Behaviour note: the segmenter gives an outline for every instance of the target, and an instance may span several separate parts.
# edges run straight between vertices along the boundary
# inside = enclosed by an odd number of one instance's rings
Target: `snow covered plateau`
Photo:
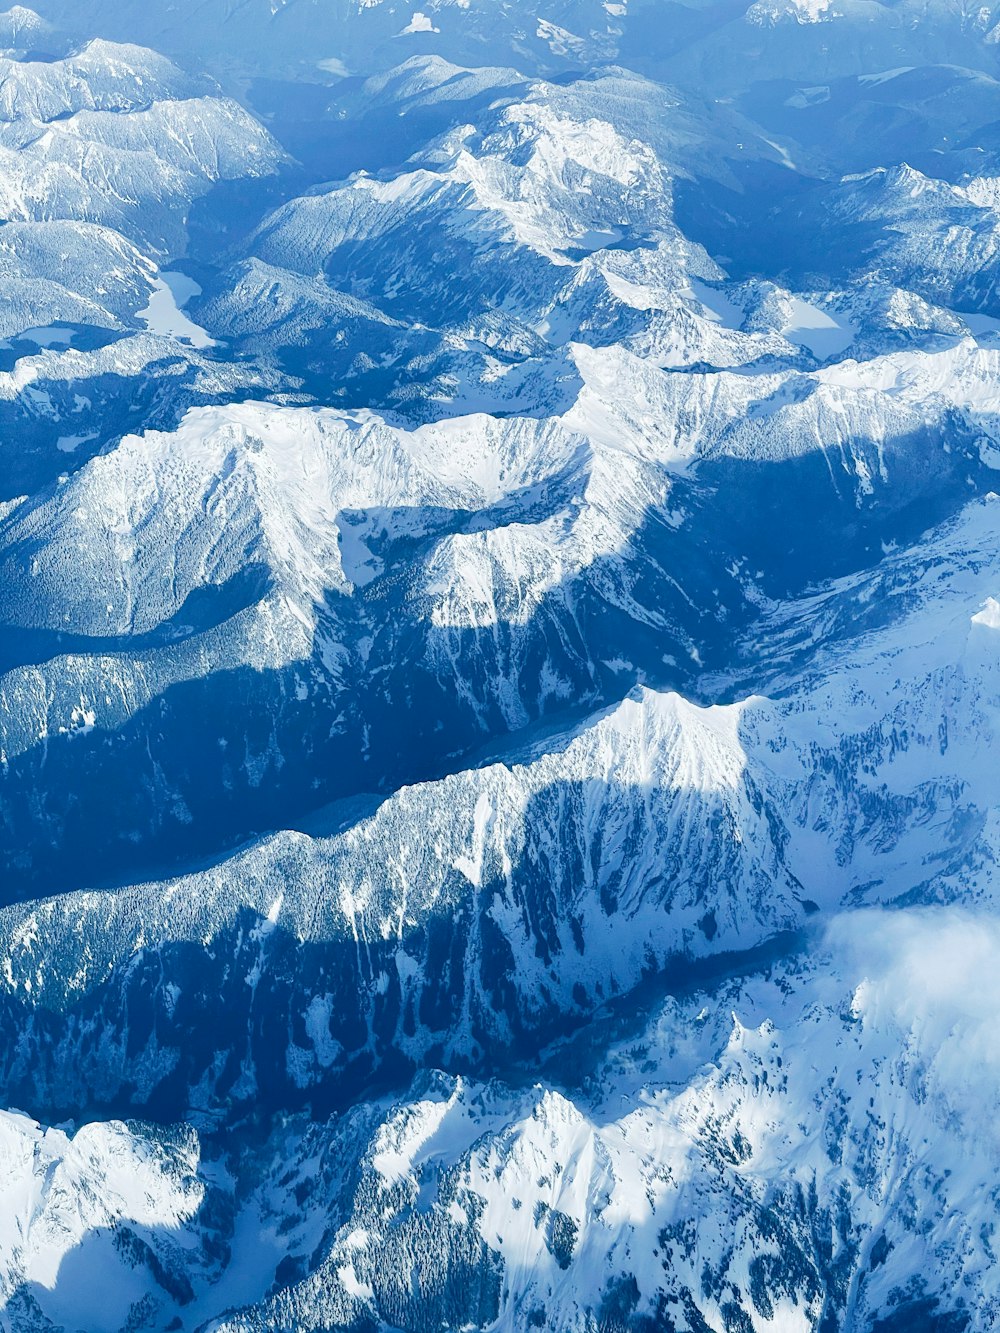
[[[39,0],[0,17],[0,1333],[989,1333],[1000,1328],[1000,4],[928,0]]]

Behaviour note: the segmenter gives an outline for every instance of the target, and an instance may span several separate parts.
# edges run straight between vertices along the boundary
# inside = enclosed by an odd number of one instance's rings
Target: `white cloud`
[[[983,912],[957,908],[925,908],[900,911],[860,911],[836,919],[827,935],[854,989],[854,1011],[866,1026],[885,1035],[888,1056],[905,1050],[914,1075],[925,1079],[927,1092],[944,1100],[972,1128],[1000,1139],[997,1114],[1000,1109],[1000,922]]]

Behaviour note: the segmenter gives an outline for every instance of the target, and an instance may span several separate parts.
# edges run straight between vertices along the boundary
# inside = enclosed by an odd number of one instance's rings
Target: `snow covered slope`
[[[338,1101],[384,1065],[411,1067],[431,1057],[485,1071],[580,1023],[591,1006],[628,991],[651,973],[669,979],[679,960],[742,954],[806,923],[816,912],[875,903],[994,903],[992,869],[1000,852],[995,812],[997,499],[992,496],[925,541],[918,556],[893,557],[876,574],[850,578],[773,616],[761,639],[771,652],[769,694],[704,708],[646,689],[567,735],[552,735],[520,756],[397,791],[371,814],[330,810],[339,832],[280,833],[193,877],[12,908],[5,919],[8,1010],[14,1016],[40,1002],[64,1016],[38,1020],[37,1038],[20,1034],[2,1053],[8,1084],[59,1111],[98,1100],[117,1105],[124,1086],[172,1118],[191,1096],[202,1110],[225,1116],[247,1098],[282,1101],[314,1087]],[[246,1052],[241,1062],[219,1065],[220,1041]],[[207,1021],[223,993],[226,1023]]]
[[[313,1122],[291,1116],[222,1171],[209,1137],[199,1162],[198,1139],[132,1125],[84,1126],[71,1137],[10,1115],[3,1126],[9,1177],[8,1220],[26,1239],[7,1255],[5,1320],[15,1330],[50,1326],[43,1320],[92,1315],[87,1328],[121,1328],[124,1309],[154,1326],[235,1330],[437,1326],[603,1328],[828,1327],[990,1328],[997,1306],[991,1198],[997,1163],[993,984],[969,992],[968,968],[987,979],[996,971],[998,944],[994,919],[966,909],[840,915],[799,954],[762,972],[714,981],[643,1010],[611,1012],[571,1047],[548,1052],[545,1082],[483,1083],[456,1075],[422,1074],[407,1093]],[[44,1204],[29,1207],[22,1190],[47,1170]]]
[[[157,1306],[154,1291],[170,1307],[190,1291],[189,1268],[201,1258],[197,1239],[183,1234],[203,1204],[207,1186],[198,1178],[198,1139],[188,1130],[173,1134],[118,1122],[86,1125],[70,1135],[63,1129],[42,1127],[21,1114],[4,1112],[0,1124],[0,1160],[3,1164],[4,1237],[0,1289],[6,1326],[14,1329],[80,1327],[96,1330],[115,1329]]]
[[[264,130],[231,100],[208,95],[167,60],[139,48],[94,40],[75,55],[55,61],[0,60],[0,160],[4,164],[0,205],[5,219],[46,221],[65,218],[108,225],[162,249],[180,250],[184,216],[191,203],[215,181],[272,171],[279,152]]]

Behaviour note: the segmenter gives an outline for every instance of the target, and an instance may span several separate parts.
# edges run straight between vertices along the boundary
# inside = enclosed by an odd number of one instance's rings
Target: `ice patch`
[[[415,11],[409,23],[402,31],[400,35],[406,35],[424,32],[436,33],[441,30],[434,26],[429,16],[420,11]]]
[[[785,100],[784,106],[795,109],[806,109],[813,106],[818,106],[830,100],[830,88],[827,84],[799,89],[795,94]]]
[[[791,0],[790,8],[796,15],[800,22],[818,22],[831,6],[830,0]]]
[[[858,82],[867,86],[876,86],[887,82],[912,71],[914,67],[898,67],[889,70],[871,74],[858,76]]]
[[[979,612],[972,616],[972,624],[982,625],[990,629],[1000,631],[1000,602],[989,596]]]
[[[954,312],[974,336],[994,335],[1000,332],[1000,320],[990,316],[981,314],[970,314]]]
[[[16,336],[16,340],[33,342],[37,347],[44,348],[55,346],[69,346],[72,342],[73,330],[52,326],[44,326],[25,330]]]
[[[322,1068],[330,1068],[342,1052],[342,1047],[331,1035],[330,1028],[333,1000],[331,995],[316,995],[312,999],[305,1013],[305,1029],[314,1048],[317,1060]]]
[[[722,292],[709,287],[696,279],[690,279],[689,288],[694,297],[704,308],[708,319],[728,329],[737,330],[741,328],[744,317],[743,311],[726,297]]]
[[[207,348],[217,345],[203,328],[195,323],[184,313],[183,308],[191,298],[201,293],[201,286],[188,276],[179,272],[162,272],[155,280],[155,288],[146,307],[137,314],[151,333],[174,338],[197,348]]]
[[[79,445],[90,442],[98,437],[98,432],[94,431],[84,434],[60,436],[56,442],[57,449],[66,453],[73,453]]]
[[[494,812],[490,799],[486,793],[482,793],[478,798],[474,813],[474,823],[471,856],[463,855],[455,858],[453,865],[474,887],[481,887],[484,855],[487,836]]]
[[[793,171],[798,171],[797,165],[791,157],[788,151],[783,145],[776,141],[765,139],[763,141],[779,155],[782,165]]]
[[[71,710],[71,728],[60,728],[60,733],[76,736],[86,735],[93,731],[96,725],[96,713],[92,708],[87,707],[82,700],[80,705]]]
[[[782,331],[784,337],[790,342],[804,347],[819,359],[826,359],[846,349],[854,339],[855,328],[845,321],[839,321],[824,311],[799,298],[792,298],[789,322]]]

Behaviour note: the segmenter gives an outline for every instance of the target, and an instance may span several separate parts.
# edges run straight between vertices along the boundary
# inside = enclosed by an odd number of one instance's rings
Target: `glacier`
[[[1000,7],[944,0],[271,0],[38,0],[0,13],[0,1326],[4,1333],[523,1333],[986,1333],[1000,1325],[997,1109],[1000,897]]]

